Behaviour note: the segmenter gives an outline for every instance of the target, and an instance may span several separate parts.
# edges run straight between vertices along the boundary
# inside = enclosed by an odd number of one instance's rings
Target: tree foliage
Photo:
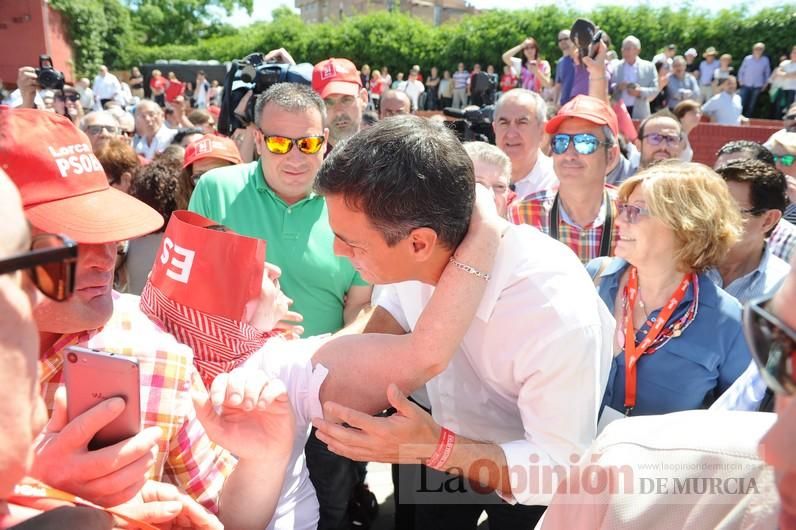
[[[499,65],[501,54],[528,36],[536,37],[543,55],[552,62],[560,56],[557,44],[557,32],[571,25],[577,16],[585,16],[600,25],[613,39],[616,49],[626,35],[634,34],[642,41],[642,57],[650,57],[671,41],[684,50],[691,46],[702,52],[708,46],[714,46],[722,53],[732,53],[737,66],[755,41],[764,41],[773,60],[790,50],[796,30],[796,4],[764,9],[752,15],[744,9],[723,10],[715,14],[690,6],[675,10],[644,5],[631,8],[615,6],[597,8],[585,14],[556,6],[546,6],[524,11],[489,11],[435,27],[415,18],[395,12],[380,12],[348,18],[341,22],[307,25],[288,8],[276,9],[271,23],[257,23],[240,29],[222,28],[202,18],[209,5],[231,10],[234,5],[250,9],[252,0],[126,0],[131,6],[132,30],[111,26],[120,33],[111,38],[133,35],[123,53],[109,51],[109,46],[102,47],[102,39],[80,38],[90,46],[86,51],[78,44],[76,50],[87,57],[100,56],[117,68],[166,59],[233,60],[253,52],[285,47],[298,60],[314,63],[331,56],[351,58],[356,64],[368,63],[373,67],[389,66],[393,72],[404,71],[415,64],[451,69],[459,62]],[[52,0],[54,5],[118,4],[120,0]],[[95,18],[77,10],[84,17],[94,26]],[[186,17],[185,24],[174,17]],[[215,36],[200,38],[204,32]],[[187,14],[178,8],[189,8]]]
[[[62,13],[67,21],[67,31],[74,50],[74,70],[77,75],[88,75],[96,71],[100,64],[117,65],[130,61],[125,55],[133,45],[130,11],[117,0],[50,0],[51,7]]]
[[[215,36],[219,33],[230,33],[220,23],[218,17],[219,10],[230,14],[234,8],[239,7],[251,13],[253,0],[125,0],[130,8],[134,28],[142,44],[149,46],[160,46],[170,44],[197,44],[201,39]]]

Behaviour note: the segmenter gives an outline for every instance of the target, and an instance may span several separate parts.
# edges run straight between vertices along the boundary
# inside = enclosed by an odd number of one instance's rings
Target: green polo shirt
[[[354,269],[348,259],[335,256],[333,250],[334,235],[329,225],[325,198],[313,193],[306,198],[292,205],[286,204],[266,183],[259,160],[251,163],[224,167],[207,172],[198,182],[189,204],[189,209],[228,227],[241,234],[266,240],[266,260],[282,269],[281,288],[295,302],[291,308],[304,316],[305,337],[337,331],[343,327],[344,297],[352,285],[367,285]],[[230,274],[246,274],[240,264],[230,264]]]

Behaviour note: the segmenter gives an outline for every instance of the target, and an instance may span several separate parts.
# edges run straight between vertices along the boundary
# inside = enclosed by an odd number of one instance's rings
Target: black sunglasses
[[[794,374],[794,366],[796,362],[796,332],[790,328],[768,310],[766,306],[770,300],[770,296],[750,301],[744,308],[743,317],[744,334],[762,378],[769,388],[775,393],[789,395],[796,393],[796,381]]]
[[[78,252],[78,244],[66,236],[53,234],[40,234],[32,238],[29,251],[0,260],[0,274],[5,274],[21,270],[28,270],[35,285],[45,296],[59,302],[67,300],[73,293]]]

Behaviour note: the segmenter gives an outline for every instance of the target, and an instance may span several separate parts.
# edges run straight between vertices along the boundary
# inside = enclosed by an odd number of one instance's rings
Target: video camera
[[[495,145],[495,137],[492,123],[494,112],[494,105],[488,105],[480,108],[471,108],[460,109],[452,107],[447,107],[443,109],[443,114],[447,116],[457,118],[455,121],[446,121],[444,125],[453,130],[461,142],[472,141],[483,141]]]
[[[41,88],[53,90],[62,90],[64,86],[64,74],[54,68],[50,55],[39,55],[39,67],[35,70],[37,77],[37,81]]]
[[[242,128],[254,121],[254,109],[257,97],[271,86],[278,83],[288,82],[311,85],[313,65],[308,63],[303,63],[295,65],[265,61],[263,55],[259,53],[253,53],[241,60],[233,63],[224,80],[224,88],[220,113],[218,121],[218,131],[223,134],[229,136],[238,128]]]

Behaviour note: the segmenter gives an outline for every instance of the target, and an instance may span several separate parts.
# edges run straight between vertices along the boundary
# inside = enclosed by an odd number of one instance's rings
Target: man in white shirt
[[[148,160],[152,160],[156,154],[160,153],[168,147],[177,131],[168,128],[164,123],[164,117],[163,110],[152,100],[143,100],[135,107],[135,129],[136,133],[133,139],[133,146],[137,153]]]
[[[741,97],[737,93],[738,86],[736,77],[731,75],[727,79],[722,85],[722,90],[719,94],[715,95],[703,105],[702,110],[704,114],[710,116],[712,122],[725,125],[740,125],[748,122],[748,119],[741,114],[743,110]]]
[[[113,74],[109,73],[108,69],[105,65],[101,65],[98,74],[95,78],[93,84],[92,89],[94,96],[94,110],[102,110],[107,102],[114,100],[121,92],[121,85],[117,77]]]
[[[457,249],[471,216],[475,185],[471,161],[451,131],[435,123],[406,115],[385,120],[357,135],[327,158],[318,175],[315,189],[326,196],[336,253],[348,257],[366,280],[385,286],[365,331],[398,334],[411,333],[445,266],[449,263],[488,282],[485,294],[461,345],[446,368],[427,384],[433,417],[412,403],[393,385],[387,395],[397,414],[386,418],[374,418],[327,401],[325,416],[339,418],[358,431],[316,418],[317,435],[334,451],[357,460],[425,464],[450,475],[427,470],[407,493],[417,504],[418,528],[475,529],[480,512],[487,510],[492,528],[527,528],[539,519],[556,486],[534,483],[532,474],[567,465],[579,456],[595,436],[597,414],[612,355],[613,321],[577,258],[565,246],[527,226],[506,226],[490,276],[457,259]],[[485,482],[467,489],[466,480]]]
[[[544,126],[546,122],[546,105],[540,95],[529,90],[517,88],[504,93],[495,106],[493,126],[497,146],[509,156],[512,166],[511,185],[519,200],[534,192],[554,187],[558,182],[553,166],[552,159],[541,152],[539,148],[544,134]]]

